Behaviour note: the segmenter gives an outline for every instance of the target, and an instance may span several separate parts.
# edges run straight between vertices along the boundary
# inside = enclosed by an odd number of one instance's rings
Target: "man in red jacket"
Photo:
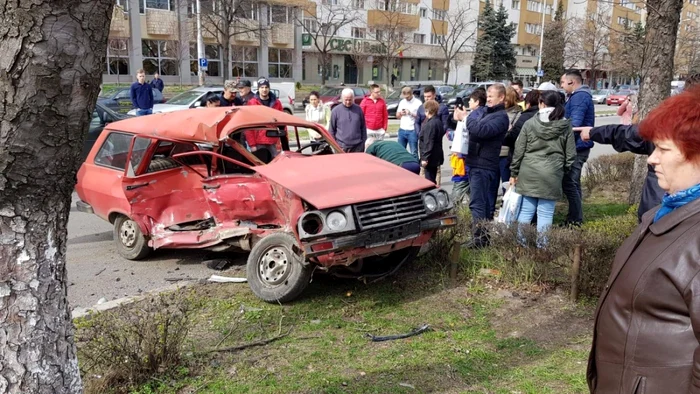
[[[388,126],[388,113],[385,100],[381,96],[381,88],[376,84],[372,84],[370,87],[371,94],[363,99],[360,106],[364,115],[367,129],[367,137],[377,140],[384,140]]]
[[[278,152],[277,146],[279,141],[279,137],[268,137],[265,130],[250,130],[245,132],[245,139],[252,153],[260,149],[265,149],[269,151],[274,159]],[[276,97],[270,90],[270,81],[262,76],[257,82],[258,90],[254,98],[248,101],[247,105],[263,105],[283,112],[283,108],[280,101]]]

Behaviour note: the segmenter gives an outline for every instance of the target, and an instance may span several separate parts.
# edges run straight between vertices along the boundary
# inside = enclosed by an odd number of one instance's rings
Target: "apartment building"
[[[103,81],[107,83],[134,81],[136,70],[143,68],[149,76],[158,71],[166,83],[198,84],[196,33],[195,0],[116,0],[110,31]],[[208,61],[207,84],[223,84],[223,62],[228,61],[231,78],[256,79],[260,76],[267,76],[273,81],[289,81],[300,80],[302,76],[301,32],[295,21],[295,13],[310,3],[306,0],[268,0],[264,2],[250,1],[239,11],[241,15],[232,28],[234,33],[230,43],[230,59],[225,60],[211,18],[203,17],[203,33],[206,57]]]
[[[395,50],[395,64],[390,69],[399,81],[442,81],[444,77],[444,56],[440,44],[449,34],[448,15],[458,6],[458,2],[468,3],[472,0],[316,0],[318,5],[314,15],[308,16],[304,21],[307,27],[302,35],[302,47],[304,54],[302,80],[307,83],[321,83],[323,69],[314,40],[323,38],[314,33],[327,22],[321,13],[326,12],[332,20],[334,6],[353,13],[356,17],[352,22],[341,26],[333,37],[322,37],[330,40],[331,64],[326,70],[327,84],[353,84],[359,81],[362,85],[369,81],[386,82],[392,77],[386,74],[382,57],[387,46]],[[470,61],[462,55],[451,68],[449,83],[468,82],[470,77]],[[386,41],[399,30],[400,38],[393,39],[394,44],[380,45]],[[471,16],[476,19],[476,12]],[[358,58],[362,60],[356,64]]]
[[[678,80],[686,77],[690,74],[696,72],[700,69],[700,48],[698,44],[700,43],[700,0],[685,0],[681,15],[679,27],[675,59],[675,75]]]

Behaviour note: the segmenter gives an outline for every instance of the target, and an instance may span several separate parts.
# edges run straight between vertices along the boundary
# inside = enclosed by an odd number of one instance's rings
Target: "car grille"
[[[371,229],[390,226],[415,220],[422,219],[426,214],[426,210],[420,192],[407,195],[354,205],[361,230]]]

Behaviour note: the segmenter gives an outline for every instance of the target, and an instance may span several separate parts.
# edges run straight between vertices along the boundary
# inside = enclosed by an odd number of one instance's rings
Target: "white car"
[[[201,99],[212,93],[219,95],[223,94],[224,86],[204,86],[202,87],[197,87],[179,94],[168,100],[163,104],[155,104],[153,108],[153,113],[167,113],[192,108],[196,108],[201,106]],[[280,101],[285,112],[293,115],[293,100],[284,100],[279,97],[279,90],[273,88],[271,90]],[[136,110],[132,109],[127,115],[136,115]],[[257,91],[255,88],[251,90],[255,93]]]
[[[607,96],[610,94],[611,90],[607,89],[603,89],[599,90],[593,90],[592,93],[592,101],[596,104],[605,104]]]

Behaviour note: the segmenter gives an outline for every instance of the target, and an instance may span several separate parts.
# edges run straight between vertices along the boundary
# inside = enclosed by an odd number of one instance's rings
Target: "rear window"
[[[111,132],[107,137],[96,155],[94,162],[99,165],[121,170],[125,170],[127,157],[133,135],[124,133],[115,132]]]

